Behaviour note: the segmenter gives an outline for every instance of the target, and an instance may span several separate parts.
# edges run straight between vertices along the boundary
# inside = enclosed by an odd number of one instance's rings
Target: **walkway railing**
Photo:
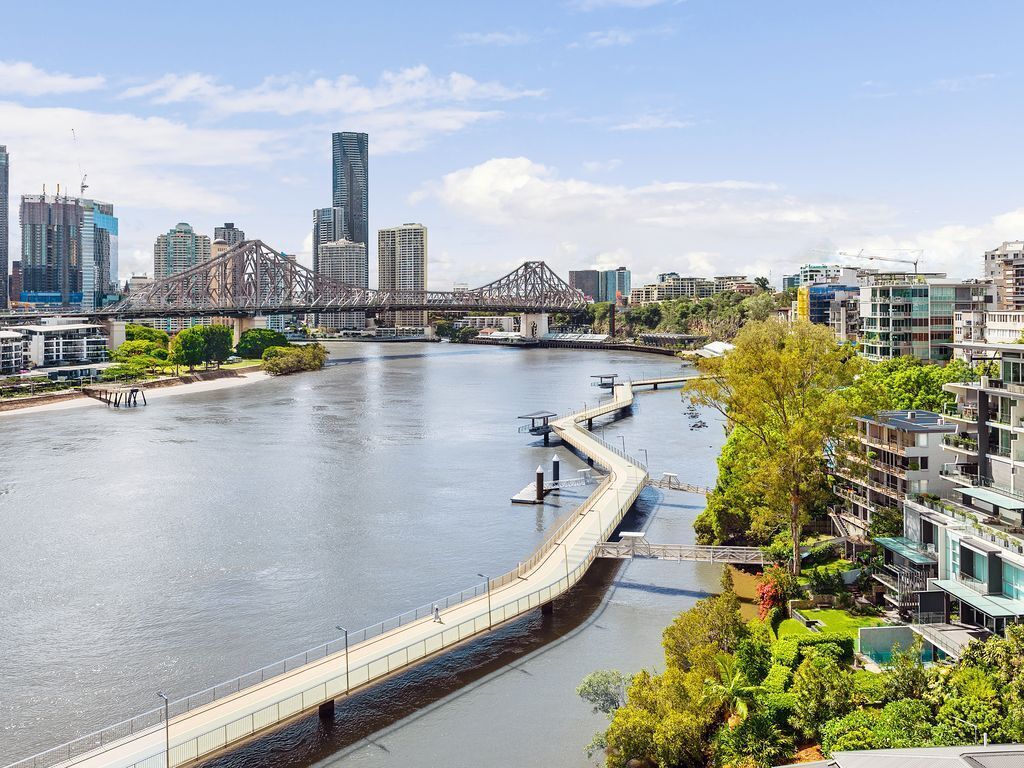
[[[610,471],[579,509],[547,536],[531,557],[506,574],[349,634],[346,657],[409,625],[431,616],[435,604],[444,612],[486,597],[490,600],[483,613],[419,638],[362,664],[355,664],[339,674],[330,673],[347,647],[342,637],[172,702],[167,707],[173,733],[169,754],[165,754],[163,739],[164,708],[154,709],[13,764],[7,768],[46,768],[60,764],[97,766],[114,764],[111,754],[115,749],[130,757],[117,757],[118,768],[160,768],[166,764],[174,767],[199,759],[363,685],[379,679],[556,598],[577,583],[597,555],[599,545],[610,535],[644,488],[648,478],[644,465],[575,423],[626,406],[633,401],[629,384],[616,386],[614,400],[551,423],[561,438]],[[232,711],[205,725],[200,720],[219,701],[235,696],[249,696],[262,688],[287,684],[292,676],[297,687],[288,697],[258,708],[242,703]],[[565,575],[507,602],[496,591],[530,575],[560,548],[564,551]],[[572,553],[565,539],[592,512],[597,516],[598,530],[575,541]],[[615,462],[594,449],[594,443],[626,460],[626,467],[614,467]],[[315,684],[303,688],[302,677],[316,679]],[[583,541],[589,541],[583,554],[576,551]],[[613,494],[614,506],[605,515]],[[425,621],[421,631],[433,626]],[[136,752],[150,753],[135,759]]]

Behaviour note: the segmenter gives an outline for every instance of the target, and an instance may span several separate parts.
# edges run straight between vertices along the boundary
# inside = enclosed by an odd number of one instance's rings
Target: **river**
[[[440,344],[330,344],[332,363],[325,371],[273,379],[249,386],[162,399],[145,408],[117,411],[97,407],[6,417],[0,465],[0,765],[158,705],[158,688],[180,697],[335,637],[337,623],[354,630],[480,581],[476,573],[503,573],[529,552],[584,495],[567,492],[542,507],[511,506],[508,498],[531,480],[535,467],[559,455],[564,478],[586,464],[572,453],[517,432],[519,415],[542,409],[565,411],[601,396],[590,375],[611,372],[632,378],[676,373],[677,360],[635,353],[501,348]],[[660,631],[675,613],[718,585],[718,566],[641,561],[599,564],[550,617],[533,616],[341,705],[333,728],[309,717],[214,763],[233,766],[382,765],[589,765],[581,747],[603,723],[573,693],[578,680],[593,669],[612,666],[627,670],[660,664]],[[632,416],[594,427],[639,456],[647,449],[653,476],[671,470],[692,483],[711,484],[723,430],[709,414],[709,429],[691,430],[677,391],[639,394]],[[651,541],[690,542],[700,497],[647,488],[624,528],[650,527]]]

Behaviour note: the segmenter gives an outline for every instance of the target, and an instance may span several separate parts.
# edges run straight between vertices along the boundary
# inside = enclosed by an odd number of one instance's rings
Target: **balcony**
[[[972,423],[976,423],[978,418],[978,409],[976,405],[947,404],[943,409],[943,415],[956,420]]]
[[[906,448],[916,446],[910,445],[905,445],[896,441],[883,441],[875,438],[869,435],[861,435],[860,440],[862,443],[872,447],[896,453],[900,455],[906,455]]]
[[[978,440],[959,434],[956,435],[944,435],[942,441],[944,446],[955,450],[977,455],[978,451]]]
[[[971,589],[981,595],[985,595],[989,593],[988,585],[984,582],[962,572],[958,572],[956,576],[959,583],[963,584]]]

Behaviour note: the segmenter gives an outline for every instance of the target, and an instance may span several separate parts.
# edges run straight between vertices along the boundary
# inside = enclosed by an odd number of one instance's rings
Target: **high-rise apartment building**
[[[241,229],[237,228],[233,222],[227,222],[222,226],[217,226],[214,230],[214,240],[222,240],[231,248],[245,240],[245,233]]]
[[[593,269],[586,270],[569,270],[569,283],[570,287],[580,290],[589,300],[596,301],[600,301],[599,294],[599,279],[600,271]]]
[[[368,287],[366,244],[343,240],[322,244],[319,250],[318,273],[324,277],[358,287]],[[321,326],[334,329],[361,330],[365,327],[365,313],[337,312],[335,313],[322,313],[318,321]]]
[[[352,240],[347,235],[347,231],[345,227],[345,214],[344,207],[332,207],[315,209],[313,213],[312,250],[313,271],[319,273],[319,250],[324,244],[344,240]]]
[[[20,214],[22,241],[22,268],[23,290],[29,303],[67,306],[80,306],[82,299],[82,274],[83,252],[82,232],[84,216],[83,201],[74,198],[39,195],[26,195],[21,197]]]
[[[997,309],[1010,311],[1024,309],[1024,241],[1005,241],[997,248],[984,252],[984,277],[995,284],[997,291]]]
[[[154,277],[158,280],[179,273],[211,258],[211,242],[208,236],[196,233],[190,224],[182,222],[164,234],[159,235],[154,245]]]
[[[957,312],[978,312],[994,307],[995,289],[990,283],[978,281],[959,281],[947,279],[944,273],[915,274],[903,273],[878,273],[869,275],[860,289],[860,307],[861,329],[859,340],[861,353],[870,360],[878,361],[906,355],[911,355],[925,361],[944,363],[952,358],[954,337],[954,317]]]
[[[384,290],[425,291],[427,276],[427,228],[421,224],[409,223],[400,226],[378,230],[379,289]],[[397,328],[424,328],[427,324],[427,313],[423,311],[404,311],[389,314],[385,319]]]
[[[9,300],[8,271],[9,249],[9,156],[5,145],[0,145],[0,274],[3,278],[0,282],[0,309],[7,309]]]
[[[115,292],[118,284],[118,219],[114,216],[112,204],[91,200],[82,200],[83,219],[82,224],[82,309],[88,311],[102,306],[106,296]]]
[[[8,294],[10,302],[15,302],[20,301],[20,296],[23,289],[22,271],[21,266],[21,261],[18,260],[11,262],[10,275],[8,282]]]
[[[344,228],[335,239],[345,238],[354,242],[368,245],[368,137],[367,133],[337,132],[332,135],[332,161],[333,165],[332,184],[332,207],[344,209]]]

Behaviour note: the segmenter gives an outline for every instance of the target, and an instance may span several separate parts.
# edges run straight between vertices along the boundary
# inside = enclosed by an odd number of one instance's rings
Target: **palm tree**
[[[720,656],[716,658],[719,680],[709,679],[705,680],[705,690],[725,710],[728,727],[733,728],[745,719],[756,696],[761,690],[761,686],[751,685],[743,672],[737,668],[735,657],[727,656]]]

